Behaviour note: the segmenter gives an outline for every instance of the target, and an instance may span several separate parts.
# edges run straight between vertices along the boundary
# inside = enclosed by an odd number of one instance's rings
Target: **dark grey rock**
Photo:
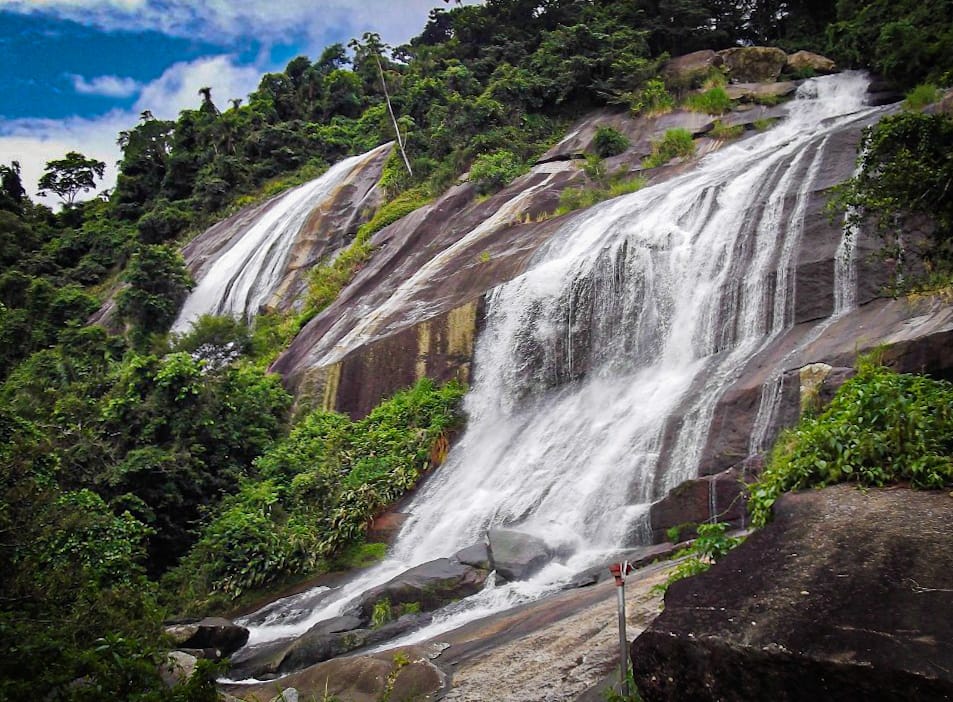
[[[783,496],[775,505],[775,519],[703,575],[677,582],[668,588],[664,611],[630,647],[637,685],[646,702],[669,700],[779,701],[840,700],[875,701],[953,699],[953,589],[950,585],[953,557],[949,526],[953,523],[953,499],[945,492],[920,492],[897,488],[862,491],[847,485]]]
[[[477,543],[463,549],[454,554],[451,558],[463,564],[489,571],[491,570],[489,557],[488,546],[484,543]]]
[[[240,648],[247,642],[250,633],[247,629],[221,617],[209,617],[199,620],[185,620],[170,622],[165,628],[165,632],[173,641],[177,647],[184,649],[217,649],[220,657],[226,657]]]
[[[509,581],[526,579],[540,570],[554,558],[554,552],[543,540],[520,531],[509,529],[490,529],[487,535],[489,543],[488,548],[491,566],[502,578]]]
[[[365,623],[370,622],[375,606],[384,599],[394,608],[399,609],[401,605],[413,605],[423,612],[433,611],[453,601],[476,593],[483,588],[488,572],[447,558],[443,558],[425,563],[408,570],[389,581],[365,592],[356,606],[358,614]]]

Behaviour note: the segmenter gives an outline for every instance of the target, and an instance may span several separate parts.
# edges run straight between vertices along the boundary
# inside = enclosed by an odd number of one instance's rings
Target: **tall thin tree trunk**
[[[382,67],[381,61],[378,56],[377,61],[385,99],[395,130],[398,146],[409,174],[412,178],[413,174],[412,169],[405,151],[402,135],[391,104]]]

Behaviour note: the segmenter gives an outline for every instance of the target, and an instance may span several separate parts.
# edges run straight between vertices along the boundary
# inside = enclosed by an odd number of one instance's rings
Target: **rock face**
[[[225,657],[238,650],[247,642],[249,635],[249,630],[221,617],[208,617],[200,620],[191,620],[170,623],[165,629],[165,633],[170,637],[178,648],[187,649],[216,649],[219,653],[219,657]]]
[[[509,581],[526,579],[540,570],[553,559],[554,553],[544,541],[526,533],[510,529],[492,529],[487,532],[489,557],[491,567],[500,576]]]
[[[747,83],[752,82],[769,82],[777,80],[788,61],[788,56],[783,50],[772,47],[737,47],[719,51],[718,54],[722,59],[731,82]]]
[[[953,558],[949,524],[953,524],[953,498],[946,493],[888,489],[861,491],[847,485],[783,496],[775,505],[775,521],[756,533],[705,574],[672,584],[666,595],[664,611],[630,648],[638,688],[646,702],[665,700],[798,700],[953,700],[953,590],[950,586]]]

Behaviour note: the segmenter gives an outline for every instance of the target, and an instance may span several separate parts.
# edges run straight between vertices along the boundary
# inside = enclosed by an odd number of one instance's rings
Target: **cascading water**
[[[291,249],[308,216],[328,198],[364,164],[391,148],[391,144],[385,144],[367,153],[341,160],[318,178],[287,192],[245,230],[233,236],[230,247],[217,258],[187,298],[172,328],[172,332],[186,332],[193,322],[204,314],[227,315],[237,318],[249,318],[258,313],[259,309],[272,295],[281,281]]]
[[[340,589],[309,614],[247,618],[253,643],[297,635],[318,621],[340,614],[356,595],[414,565],[450,554],[483,539],[488,526],[515,526],[575,554],[566,564],[552,564],[531,580],[495,587],[456,605],[416,637],[421,638],[553,589],[560,580],[591,562],[595,552],[614,549],[638,536],[650,504],[696,471],[716,402],[747,362],[793,323],[793,275],[807,206],[830,134],[848,124],[870,118],[874,110],[862,107],[867,81],[859,74],[846,74],[806,82],[781,126],[708,156],[692,172],[639,192],[606,202],[567,222],[538,254],[527,272],[489,294],[486,325],[476,348],[474,384],[466,399],[468,429],[443,466],[427,482],[410,507],[411,514],[386,561],[361,579]],[[670,450],[661,455],[667,427],[679,426]]]

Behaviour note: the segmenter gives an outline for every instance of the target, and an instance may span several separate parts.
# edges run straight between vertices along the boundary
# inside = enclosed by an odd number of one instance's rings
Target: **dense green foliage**
[[[225,500],[203,532],[202,537],[169,581],[188,600],[202,601],[211,594],[233,598],[285,578],[309,574],[345,548],[363,539],[368,520],[414,487],[421,476],[440,457],[435,450],[460,423],[457,406],[464,389],[456,382],[440,387],[424,379],[413,388],[396,394],[356,422],[340,414],[318,410],[306,416],[286,438],[256,460],[253,476],[245,480],[237,494]]]
[[[761,526],[768,521],[773,503],[782,492],[851,481],[866,486],[879,486],[900,481],[908,482],[914,487],[937,488],[953,484],[953,383],[916,375],[896,373],[867,359],[859,363],[858,374],[841,387],[828,408],[820,416],[802,418],[801,422],[778,439],[765,470],[757,483],[751,486],[749,503],[754,523]]]
[[[953,118],[945,115],[908,111],[887,117],[865,132],[859,162],[860,172],[841,188],[837,201],[855,224],[873,222],[877,230],[885,240],[888,252],[903,261],[902,242],[911,240],[909,233],[925,227],[928,231],[928,245],[919,252],[931,269],[948,274],[953,268],[953,198],[950,193],[953,180]]]
[[[832,57],[849,66],[871,68],[902,87],[911,87],[927,79],[948,85],[953,77],[953,5],[946,0],[837,0],[835,21],[827,27],[827,45]]]

